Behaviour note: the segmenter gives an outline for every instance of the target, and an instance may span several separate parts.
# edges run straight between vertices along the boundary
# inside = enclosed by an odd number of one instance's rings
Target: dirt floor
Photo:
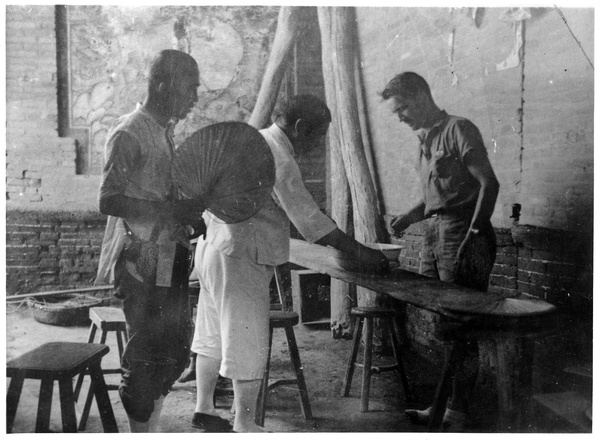
[[[333,339],[327,325],[311,326],[297,325],[295,331],[310,397],[313,420],[303,420],[297,393],[291,386],[280,386],[269,393],[265,422],[265,428],[272,432],[420,432],[425,428],[411,425],[402,412],[406,406],[398,376],[393,372],[387,372],[372,378],[369,412],[360,412],[360,368],[355,374],[350,397],[342,398],[340,394],[347,357],[351,348],[351,341]],[[86,342],[89,326],[61,327],[36,322],[27,306],[23,305],[15,311],[15,304],[7,304],[6,350],[7,361],[46,342],[55,341],[69,341]],[[199,432],[190,425],[194,409],[196,388],[194,381],[185,383],[176,383],[173,390],[166,399],[161,422],[161,432],[174,433]],[[17,433],[29,433],[34,431],[39,388],[39,380],[26,380],[19,405],[13,431]],[[408,354],[408,374],[415,387],[413,393],[428,400],[433,394],[436,375],[427,375],[432,369],[423,361]],[[271,364],[271,378],[293,377],[283,330],[275,330]],[[116,391],[109,392],[120,432],[128,432],[126,416]],[[57,385],[54,389],[50,430],[61,432],[60,410]],[[102,366],[106,368],[118,367],[116,338],[109,334],[110,353],[103,359]],[[94,433],[102,431],[97,408],[93,405],[85,432]],[[225,395],[217,400],[218,411],[223,418],[233,419],[230,410],[232,399]],[[390,365],[391,357],[374,356],[374,363]],[[106,375],[107,383],[118,383],[118,375]],[[83,388],[83,395],[87,390],[87,381]]]

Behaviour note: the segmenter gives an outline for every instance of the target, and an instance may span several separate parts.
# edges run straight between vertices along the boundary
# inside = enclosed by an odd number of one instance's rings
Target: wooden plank
[[[448,316],[454,313],[515,317],[525,317],[549,313],[556,310],[555,306],[541,300],[518,298],[505,298],[495,293],[485,293],[423,276],[418,274],[403,270],[397,269],[386,275],[363,274],[355,271],[350,271],[342,268],[336,259],[337,250],[295,239],[290,240],[290,262],[317,271],[328,274],[333,277],[389,295],[401,301]]]
[[[79,293],[99,291],[113,290],[115,286],[111,285],[100,285],[96,286],[88,287],[83,287],[70,289],[51,291],[24,294],[14,295],[10,295],[6,296],[6,301],[9,302],[14,301],[21,300],[34,297],[42,297],[58,295],[73,293]]]

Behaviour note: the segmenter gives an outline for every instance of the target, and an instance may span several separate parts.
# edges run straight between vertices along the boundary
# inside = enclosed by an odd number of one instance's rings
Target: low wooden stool
[[[88,343],[93,343],[98,330],[101,330],[100,344],[105,344],[109,332],[115,332],[119,357],[119,361],[121,361],[124,348],[124,344],[128,339],[125,317],[124,313],[121,308],[113,307],[92,307],[89,311],[89,316],[91,323],[88,339]],[[82,431],[85,429],[91,406],[94,393],[92,385],[88,392],[79,424],[79,430]],[[85,371],[78,376],[74,394],[76,402],[80,393],[84,377],[86,373]],[[102,369],[103,374],[121,374],[121,368]],[[106,385],[108,390],[118,390],[119,385],[110,384]]]
[[[399,372],[407,402],[411,400],[408,383],[401,355],[402,351],[399,336],[400,334],[394,319],[396,315],[395,309],[372,307],[355,307],[351,309],[351,315],[355,316],[355,325],[352,351],[348,361],[346,373],[343,384],[343,391],[342,396],[347,397],[350,391],[355,366],[362,367],[361,412],[367,412],[368,408],[371,376],[382,372],[395,370]],[[372,349],[373,329],[374,319],[383,319],[388,328],[392,342],[392,346],[394,354],[397,363],[389,366],[372,366]],[[366,322],[366,334],[365,334],[363,363],[361,364],[356,362],[358,352],[361,341],[363,322]]]
[[[297,344],[293,327],[299,323],[299,315],[295,312],[291,311],[292,305],[292,300],[283,288],[281,278],[276,267],[275,272],[275,279],[283,310],[273,310],[269,311],[269,347],[264,375],[259,393],[255,418],[255,423],[260,426],[264,426],[264,421],[268,391],[278,386],[292,384],[297,385],[301,407],[304,419],[312,419],[312,413],[306,384]],[[269,380],[270,362],[273,332],[274,328],[282,328],[285,330],[290,358],[295,371],[295,378],[285,379]]]
[[[77,432],[77,426],[72,379],[78,374],[89,371],[94,392],[99,411],[104,432],[119,432],[108,394],[101,367],[102,357],[109,352],[109,347],[103,344],[98,344],[63,342],[53,342],[44,344],[12,360],[7,363],[7,377],[11,378],[7,393],[7,432],[11,434],[23,384],[25,379],[40,379],[41,383],[36,422],[35,432],[48,432],[51,412],[53,385],[55,380],[59,382],[60,403],[62,418],[62,428],[64,432]]]

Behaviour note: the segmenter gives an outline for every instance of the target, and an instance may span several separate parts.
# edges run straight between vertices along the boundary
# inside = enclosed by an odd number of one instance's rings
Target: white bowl
[[[392,244],[370,243],[363,243],[366,247],[380,251],[385,255],[388,260],[393,261],[398,261],[399,256],[401,251],[404,247],[404,246]]]

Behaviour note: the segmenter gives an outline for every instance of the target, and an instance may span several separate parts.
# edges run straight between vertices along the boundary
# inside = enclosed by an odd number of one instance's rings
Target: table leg
[[[533,373],[534,347],[533,342],[527,338],[516,339],[520,355],[519,381],[519,386],[516,390],[518,407],[517,414],[517,430],[521,433],[530,431],[531,422],[530,417],[532,415]]]
[[[403,361],[403,351],[399,336],[400,336],[399,328],[394,318],[388,320],[388,328],[392,342],[392,346],[397,365],[404,391],[405,397],[406,402],[408,403],[412,401],[409,385]]]
[[[493,341],[496,348],[497,368],[496,380],[498,399],[498,425],[497,430],[500,432],[509,432],[515,419],[514,416],[514,391],[513,384],[514,378],[512,370],[513,364],[515,360],[515,352],[512,339],[508,340],[507,339]]]
[[[89,367],[90,375],[95,396],[104,432],[118,433],[118,429],[113,410],[110,402],[110,398],[108,392],[101,368],[100,361],[97,362]]]
[[[12,433],[13,426],[19,401],[24,381],[24,374],[18,373],[12,377],[7,393],[7,432],[8,434]]]
[[[73,386],[71,378],[59,380],[59,391],[63,433],[77,433],[77,422],[75,410],[75,398],[73,392]]]
[[[42,379],[41,382],[38,406],[35,431],[37,433],[47,433],[49,429],[49,426],[51,411],[53,388],[53,380],[46,379]]]

